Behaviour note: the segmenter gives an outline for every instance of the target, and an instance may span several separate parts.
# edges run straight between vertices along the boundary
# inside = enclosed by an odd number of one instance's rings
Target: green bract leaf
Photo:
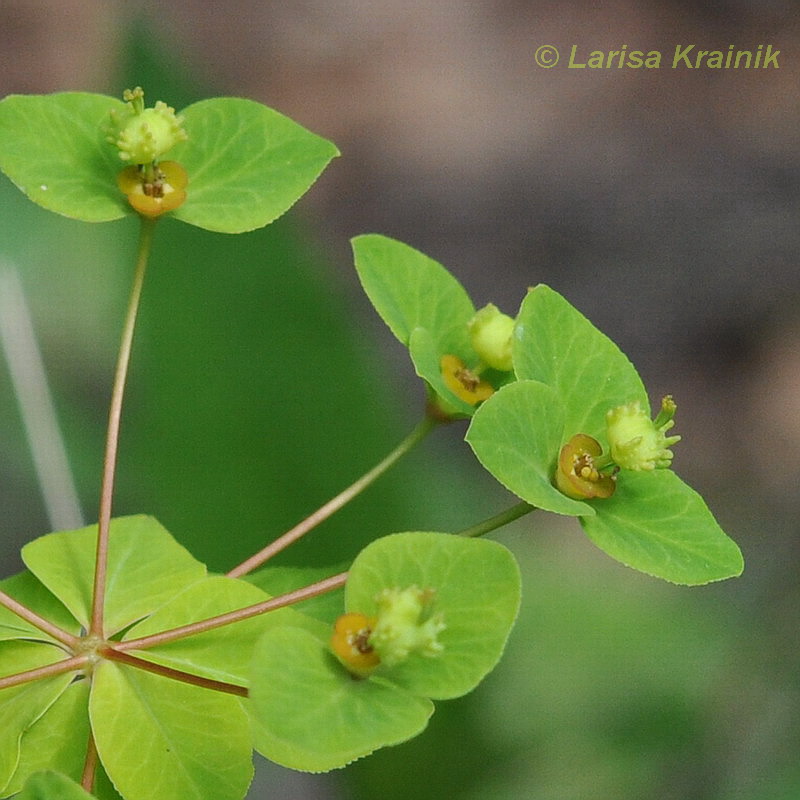
[[[634,367],[616,345],[555,291],[544,285],[539,285],[530,291],[523,302],[517,320],[513,350],[514,368],[518,379],[533,379],[554,387],[564,408],[565,441],[577,432],[597,437],[605,432],[605,415],[608,410],[637,399],[645,410],[649,409],[646,392]]]
[[[268,630],[258,644],[254,653],[250,705],[253,721],[254,747],[274,762],[296,769],[317,772],[340,767],[381,747],[399,743],[416,735],[424,729],[434,708],[429,700],[409,695],[405,690],[375,679],[357,680],[329,653],[326,637],[330,630],[322,625],[319,637],[304,629],[285,627]]]
[[[0,791],[8,785],[17,768],[20,749],[20,740],[26,730],[39,719],[65,690],[72,679],[72,673],[64,673],[0,690]],[[0,643],[0,676],[6,676],[54,663],[65,658],[62,650],[48,644],[23,641],[8,641]]]
[[[11,795],[20,790],[31,775],[41,770],[55,770],[76,780],[81,777],[86,755],[86,745],[89,736],[88,705],[89,681],[82,680],[70,684],[41,718],[23,734],[21,744],[18,767],[4,794]]]
[[[79,785],[64,775],[51,771],[42,771],[32,775],[25,785],[24,789],[18,797],[18,800],[92,800],[92,796]]]
[[[536,381],[520,380],[499,390],[476,411],[465,437],[481,463],[500,483],[530,504],[545,510],[572,516],[591,515],[595,513],[592,505],[569,498],[553,486],[552,482],[564,433],[564,406],[554,388]]]
[[[463,287],[442,265],[415,249],[399,241],[377,234],[356,236],[351,242],[355,257],[355,266],[364,289],[377,311],[401,343],[408,345],[412,331],[419,327],[426,328],[439,341],[454,347],[453,354],[461,356],[471,351],[467,328],[467,324],[475,312],[475,308]]]
[[[416,694],[437,699],[458,697],[473,689],[498,662],[517,614],[520,600],[520,580],[518,567],[512,554],[497,542],[429,532],[411,532],[390,535],[377,540],[366,547],[353,562],[345,589],[346,610],[373,616],[377,608],[376,599],[384,589],[406,589],[414,586],[435,591],[434,613],[441,614],[446,627],[437,635],[443,651],[433,657],[412,653],[406,661],[391,667],[379,667],[375,674]]]
[[[47,209],[68,217],[89,222],[100,222],[118,219],[132,212],[116,184],[115,177],[123,166],[116,149],[106,141],[110,109],[125,109],[123,101],[104,95],[87,93],[69,92],[49,95],[11,95],[0,101],[0,169],[34,202]]]
[[[168,158],[182,163],[189,177],[186,202],[172,213],[176,218],[208,230],[227,233],[239,233],[265,226],[289,209],[309,188],[338,151],[332,143],[310,132],[285,116],[257,102],[240,98],[213,98],[196,103],[180,111],[189,138],[169,151]]]
[[[206,567],[196,560],[152,517],[138,515],[111,520],[108,568],[106,584],[105,615],[106,634],[110,635],[143,617],[183,588],[205,577]],[[91,609],[97,530],[97,525],[77,530],[47,534],[22,548],[22,557],[28,567],[55,596],[59,598],[81,624],[88,629]]]
[[[110,778],[125,800],[205,800],[242,800],[252,777],[251,751],[247,717],[237,697],[195,687],[105,660],[94,672],[89,708],[92,728],[100,758]]]
[[[678,584],[698,585],[739,575],[743,569],[743,559],[738,546],[723,532],[700,496],[669,470],[655,470],[651,472],[625,472],[619,476],[616,493],[610,498],[596,502],[596,516],[583,518],[581,522],[587,534],[596,545],[617,560],[638,570]]]
[[[28,608],[66,631],[77,635],[80,631],[80,626],[59,600],[47,590],[38,579],[29,572],[25,571],[0,582],[0,589]],[[51,637],[15,614],[4,606],[0,606],[0,640],[24,638],[50,642],[54,641]]]

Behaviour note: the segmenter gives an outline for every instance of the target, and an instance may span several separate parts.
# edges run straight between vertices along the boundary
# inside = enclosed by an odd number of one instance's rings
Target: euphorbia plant
[[[738,547],[723,533],[700,497],[671,471],[675,402],[666,398],[654,421],[639,375],[618,348],[552,289],[540,285],[527,293],[515,318],[488,304],[479,311],[447,269],[408,245],[373,233],[353,239],[355,265],[367,294],[396,337],[406,346],[429,395],[425,414],[411,434],[375,467],[306,519],[224,575],[212,575],[151,516],[112,517],[119,425],[136,318],[155,228],[164,216],[216,232],[239,233],[268,224],[295,204],[337,153],[335,146],[272,110],[248,100],[216,97],[176,112],[163,101],[147,107],[140,88],[123,99],[83,93],[8,97],[0,103],[0,167],[35,203],[75,219],[98,222],[136,214],[140,221],[139,247],[112,393],[97,525],[45,535],[22,548],[26,571],[0,584],[0,789],[3,796],[77,798],[242,798],[250,781],[252,748],[278,763],[300,770],[328,770],[421,733],[438,701],[470,692],[499,660],[519,607],[520,577],[512,552],[484,535],[536,508],[578,518],[588,536],[609,555],[637,569],[680,584],[700,584],[737,575],[743,567]],[[520,502],[456,535],[417,530],[375,538],[346,570],[274,598],[260,587],[270,585],[268,560],[331,515],[380,476],[439,424],[469,418],[466,438],[480,461]],[[330,605],[290,607],[344,587],[344,596]]]

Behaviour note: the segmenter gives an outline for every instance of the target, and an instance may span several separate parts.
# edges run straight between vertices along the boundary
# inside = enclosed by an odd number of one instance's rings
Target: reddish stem
[[[376,480],[425,437],[440,422],[430,416],[426,416],[401,443],[380,462],[356,481],[309,516],[258,552],[228,572],[227,577],[240,577],[252,571],[293,543],[336,512]]]
[[[199,687],[243,697],[248,697],[248,691],[246,687],[206,678],[132,656],[119,650],[117,645],[102,648],[100,652],[106,659]]]
[[[104,639],[104,626],[103,622],[110,525],[120,424],[124,391],[136,320],[146,268],[152,242],[155,220],[141,216],[139,248],[133,283],[120,346],[110,405],[98,520],[98,530],[90,634]]]
[[[82,788],[88,793],[92,793],[98,762],[98,755],[96,745],[92,731],[90,730],[87,745],[87,751],[81,781]]]
[[[69,648],[74,649],[79,642],[79,638],[60,628],[22,604],[9,595],[4,592],[0,591],[0,603],[18,616],[49,635]]]
[[[22,684],[80,669],[84,667],[89,661],[89,655],[83,654],[50,664],[0,678],[0,690]]]

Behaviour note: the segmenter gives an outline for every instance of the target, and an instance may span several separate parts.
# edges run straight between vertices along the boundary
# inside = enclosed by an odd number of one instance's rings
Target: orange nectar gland
[[[380,658],[369,642],[369,638],[376,624],[375,618],[369,618],[363,614],[351,611],[340,616],[336,621],[330,644],[332,651],[343,665],[353,674],[360,677],[364,677],[370,674],[380,663]]]
[[[615,492],[616,484],[613,475],[601,473],[594,463],[602,454],[602,448],[596,440],[585,434],[576,434],[561,449],[555,477],[556,486],[562,493],[574,499],[583,500],[595,498],[608,498]]]
[[[466,367],[463,361],[454,355],[446,354],[440,358],[440,368],[442,377],[447,387],[460,399],[470,405],[476,405],[485,400],[494,393],[494,388],[487,382],[481,380],[476,374]]]
[[[188,183],[188,177],[185,170],[178,162],[165,161],[153,166],[133,165],[125,168],[117,175],[117,183],[121,191],[127,196],[129,204],[138,212],[144,216],[151,218],[157,217],[180,206],[186,199],[186,187]]]

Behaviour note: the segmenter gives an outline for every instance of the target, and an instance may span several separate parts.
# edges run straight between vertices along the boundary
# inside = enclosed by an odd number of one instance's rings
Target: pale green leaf
[[[520,579],[518,567],[512,554],[502,544],[486,539],[470,539],[452,535],[427,532],[410,532],[390,535],[374,541],[362,551],[353,563],[345,590],[346,610],[373,616],[377,610],[376,597],[385,589],[430,588],[436,593],[433,613],[442,615],[446,627],[437,637],[444,649],[439,655],[432,657],[412,653],[406,662],[390,667],[379,667],[375,674],[418,695],[439,699],[457,697],[473,689],[498,662],[516,617],[520,600]]]
[[[53,771],[43,771],[32,774],[17,800],[92,800],[92,796],[83,789],[80,785],[64,775]]]
[[[0,791],[9,785],[18,764],[21,737],[50,707],[65,690],[72,679],[74,673],[65,673],[6,688],[0,690]],[[18,640],[0,643],[0,677],[8,676],[57,662],[67,657],[62,650],[48,644]]]
[[[205,566],[193,558],[155,519],[142,515],[114,519],[111,523],[105,603],[105,618],[106,634],[110,635],[145,616],[183,588],[206,576]],[[59,598],[84,627],[88,629],[91,610],[96,546],[97,526],[92,525],[82,529],[48,534],[27,544],[22,550],[22,557],[28,567],[55,596]]]
[[[593,505],[569,498],[554,487],[552,483],[564,434],[564,406],[554,388],[536,381],[520,380],[501,389],[484,402],[475,414],[466,435],[466,439],[482,464],[500,483],[525,501],[539,508],[561,514],[577,516],[594,515]]]
[[[355,257],[355,266],[364,289],[376,309],[398,340],[407,345],[413,329],[420,327],[427,329],[437,341],[447,340],[453,354],[460,356],[472,352],[468,337],[467,324],[475,312],[474,305],[460,283],[440,264],[421,252],[401,242],[379,234],[367,234],[353,238],[351,242]]]
[[[89,684],[88,680],[81,680],[70,684],[43,716],[26,731],[22,738],[18,766],[13,778],[5,791],[9,794],[19,791],[29,776],[41,770],[55,770],[75,780],[80,780],[85,760],[89,733],[88,708]]]
[[[196,103],[181,111],[188,139],[172,148],[164,158],[178,161],[186,169],[189,179],[186,202],[172,213],[175,218],[208,230],[227,233],[240,233],[265,226],[289,209],[309,188],[338,151],[332,143],[310,132],[290,119],[259,103],[241,98],[213,98]]]
[[[89,705],[91,724],[100,758],[111,780],[125,800],[242,800],[252,777],[251,751],[247,717],[237,697],[192,686],[105,660],[95,670]]]
[[[656,470],[652,472],[623,472],[618,479],[614,496],[596,503],[596,516],[583,518],[581,522],[589,538],[599,547],[615,559],[638,570],[678,584],[699,585],[740,575],[743,569],[743,559],[738,546],[721,529],[701,497],[669,470]]]
[[[284,627],[268,630],[256,646],[249,706],[253,717],[253,735],[255,749],[275,762],[295,769],[318,772],[340,767],[381,747],[399,743],[416,735],[424,729],[434,708],[429,700],[411,695],[402,689],[375,679],[356,680],[329,652],[325,642],[308,631],[299,628]]]
[[[514,367],[518,378],[537,380],[554,388],[564,408],[564,442],[577,433],[584,433],[599,439],[605,435],[605,413],[614,407],[637,400],[646,411],[649,407],[646,392],[633,365],[612,341],[555,291],[544,285],[539,285],[529,292],[522,304],[515,329],[513,348]]]
[[[77,92],[68,92],[49,95],[9,95],[0,102],[0,169],[34,202],[47,209],[71,218],[92,222],[101,222],[120,218],[132,212],[116,183],[116,175],[125,166],[119,157],[117,149],[106,141],[110,110],[123,110],[126,106],[122,101],[105,95]]]

